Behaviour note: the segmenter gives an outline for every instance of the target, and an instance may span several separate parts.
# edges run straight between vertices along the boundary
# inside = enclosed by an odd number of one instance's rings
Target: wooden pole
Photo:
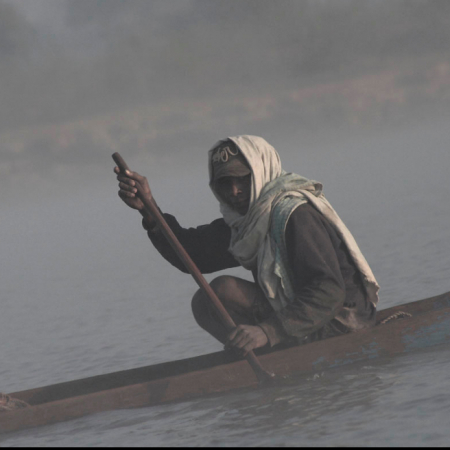
[[[170,228],[158,208],[153,196],[149,199],[145,196],[139,183],[136,183],[137,195],[144,204],[143,216],[150,221],[156,221],[164,235],[185,266],[199,286],[204,292],[216,308],[224,324],[230,331],[237,327],[236,325],[209,284],[199,270]],[[274,375],[266,371],[261,365],[253,351],[249,351],[246,358],[258,379],[261,384],[265,384],[274,380]],[[129,169],[122,157],[116,152],[111,156],[123,174]]]

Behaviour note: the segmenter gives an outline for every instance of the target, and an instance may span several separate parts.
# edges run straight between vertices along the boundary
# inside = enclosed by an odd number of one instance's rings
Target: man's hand
[[[127,170],[125,174],[121,173],[119,168],[116,166],[113,171],[117,174],[117,179],[119,182],[119,187],[120,189],[118,193],[121,199],[130,207],[137,210],[142,211],[144,207],[144,205],[140,198],[136,197],[137,191],[137,185],[141,185],[141,192],[151,201],[152,196],[147,179],[136,172],[132,172]]]
[[[265,346],[268,342],[267,336],[260,326],[243,325],[239,325],[229,334],[227,343],[225,345],[225,349],[234,349],[245,357],[251,349],[252,350]]]

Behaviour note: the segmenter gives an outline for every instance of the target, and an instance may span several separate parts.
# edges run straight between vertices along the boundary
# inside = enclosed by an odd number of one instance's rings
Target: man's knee
[[[192,299],[191,304],[192,312],[197,322],[201,321],[201,320],[205,313],[205,309],[207,309],[208,305],[206,302],[205,295],[204,293],[200,288],[194,295]]]
[[[205,330],[222,343],[226,343],[227,332],[216,312],[211,302],[207,297],[202,290],[198,290],[194,295],[192,299],[191,305],[194,318],[199,326]]]
[[[216,278],[211,281],[210,285],[212,289],[220,300],[224,303],[231,303],[236,296],[237,284],[235,277],[223,275]]]
[[[223,275],[216,278],[211,281],[210,286],[225,308],[232,305],[234,300],[237,296],[232,294],[236,294],[236,282],[234,278],[235,277]],[[207,312],[209,310],[213,307],[212,302],[207,296],[201,288],[194,295],[191,302],[191,306],[193,314],[197,321],[198,322],[202,320]]]

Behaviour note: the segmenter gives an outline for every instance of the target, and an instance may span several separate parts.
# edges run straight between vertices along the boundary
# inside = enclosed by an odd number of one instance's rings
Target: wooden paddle
[[[144,206],[143,216],[151,222],[155,221],[159,225],[160,229],[174,250],[183,262],[185,266],[199,286],[215,306],[223,322],[229,331],[235,329],[236,325],[219,299],[199,270],[170,228],[161,213],[153,197],[149,201],[147,196],[145,196],[139,183],[136,182],[137,196],[143,202]],[[274,375],[264,369],[252,350],[247,354],[246,358],[256,375],[260,384],[266,384],[274,380]],[[130,169],[117,151],[111,156],[123,174]]]

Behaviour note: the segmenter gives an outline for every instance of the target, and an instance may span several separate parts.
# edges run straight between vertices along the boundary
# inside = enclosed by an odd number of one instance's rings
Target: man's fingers
[[[138,172],[133,172],[128,170],[124,171],[124,172],[120,170],[118,166],[117,165],[114,169],[114,172],[119,176],[120,176],[133,179],[134,180],[139,181],[145,178],[137,173]]]
[[[239,330],[240,329],[236,328],[232,330],[228,336],[228,342],[229,342],[234,339],[234,338],[238,332]]]
[[[134,186],[138,183],[137,182],[131,178],[123,175],[124,174],[120,174],[117,176],[117,180],[120,182],[122,182],[129,185]]]
[[[254,342],[253,341],[246,344],[241,350],[244,358],[245,357],[246,357],[248,353],[256,347]]]
[[[230,345],[239,348],[241,348],[245,345],[251,340],[251,336],[249,334],[246,330],[238,329],[237,328],[236,336],[235,334],[234,338],[230,339]]]
[[[131,192],[123,190],[120,190],[118,193],[119,197],[121,197],[123,199],[131,198],[135,198],[135,194]]]
[[[115,166],[114,169],[113,169],[116,174],[125,174],[127,176],[134,177],[134,175],[135,173],[128,170],[125,170],[123,173],[118,166]]]
[[[245,338],[241,340],[238,344],[235,345],[235,347],[241,350],[245,348],[248,345],[253,343],[253,339],[250,337],[245,337]]]
[[[228,337],[228,341],[229,345],[234,346],[243,338],[242,331],[239,327],[238,327],[231,332]]]
[[[143,176],[142,176],[136,172],[132,172],[128,170],[126,172],[125,170],[125,175],[130,178],[142,184],[146,178]]]
[[[136,193],[140,190],[141,192],[145,192],[145,191],[142,187],[142,186],[139,182],[123,176],[119,175],[117,178],[119,182],[119,186],[121,189]]]
[[[127,170],[124,173],[120,171],[117,166],[113,169],[117,175],[117,180],[129,186],[135,187],[142,193],[146,195],[151,193],[148,183],[147,178],[141,175],[136,172],[134,172]]]
[[[120,181],[119,186],[122,189],[120,190],[128,191],[133,193],[137,193],[137,188],[135,186],[131,185],[131,186],[125,183],[126,182],[121,182]]]
[[[268,341],[267,337],[261,327],[257,326],[244,325],[240,325],[232,331],[228,336],[228,340],[224,348],[231,348],[238,352],[240,355],[245,357],[249,351],[266,345]]]

